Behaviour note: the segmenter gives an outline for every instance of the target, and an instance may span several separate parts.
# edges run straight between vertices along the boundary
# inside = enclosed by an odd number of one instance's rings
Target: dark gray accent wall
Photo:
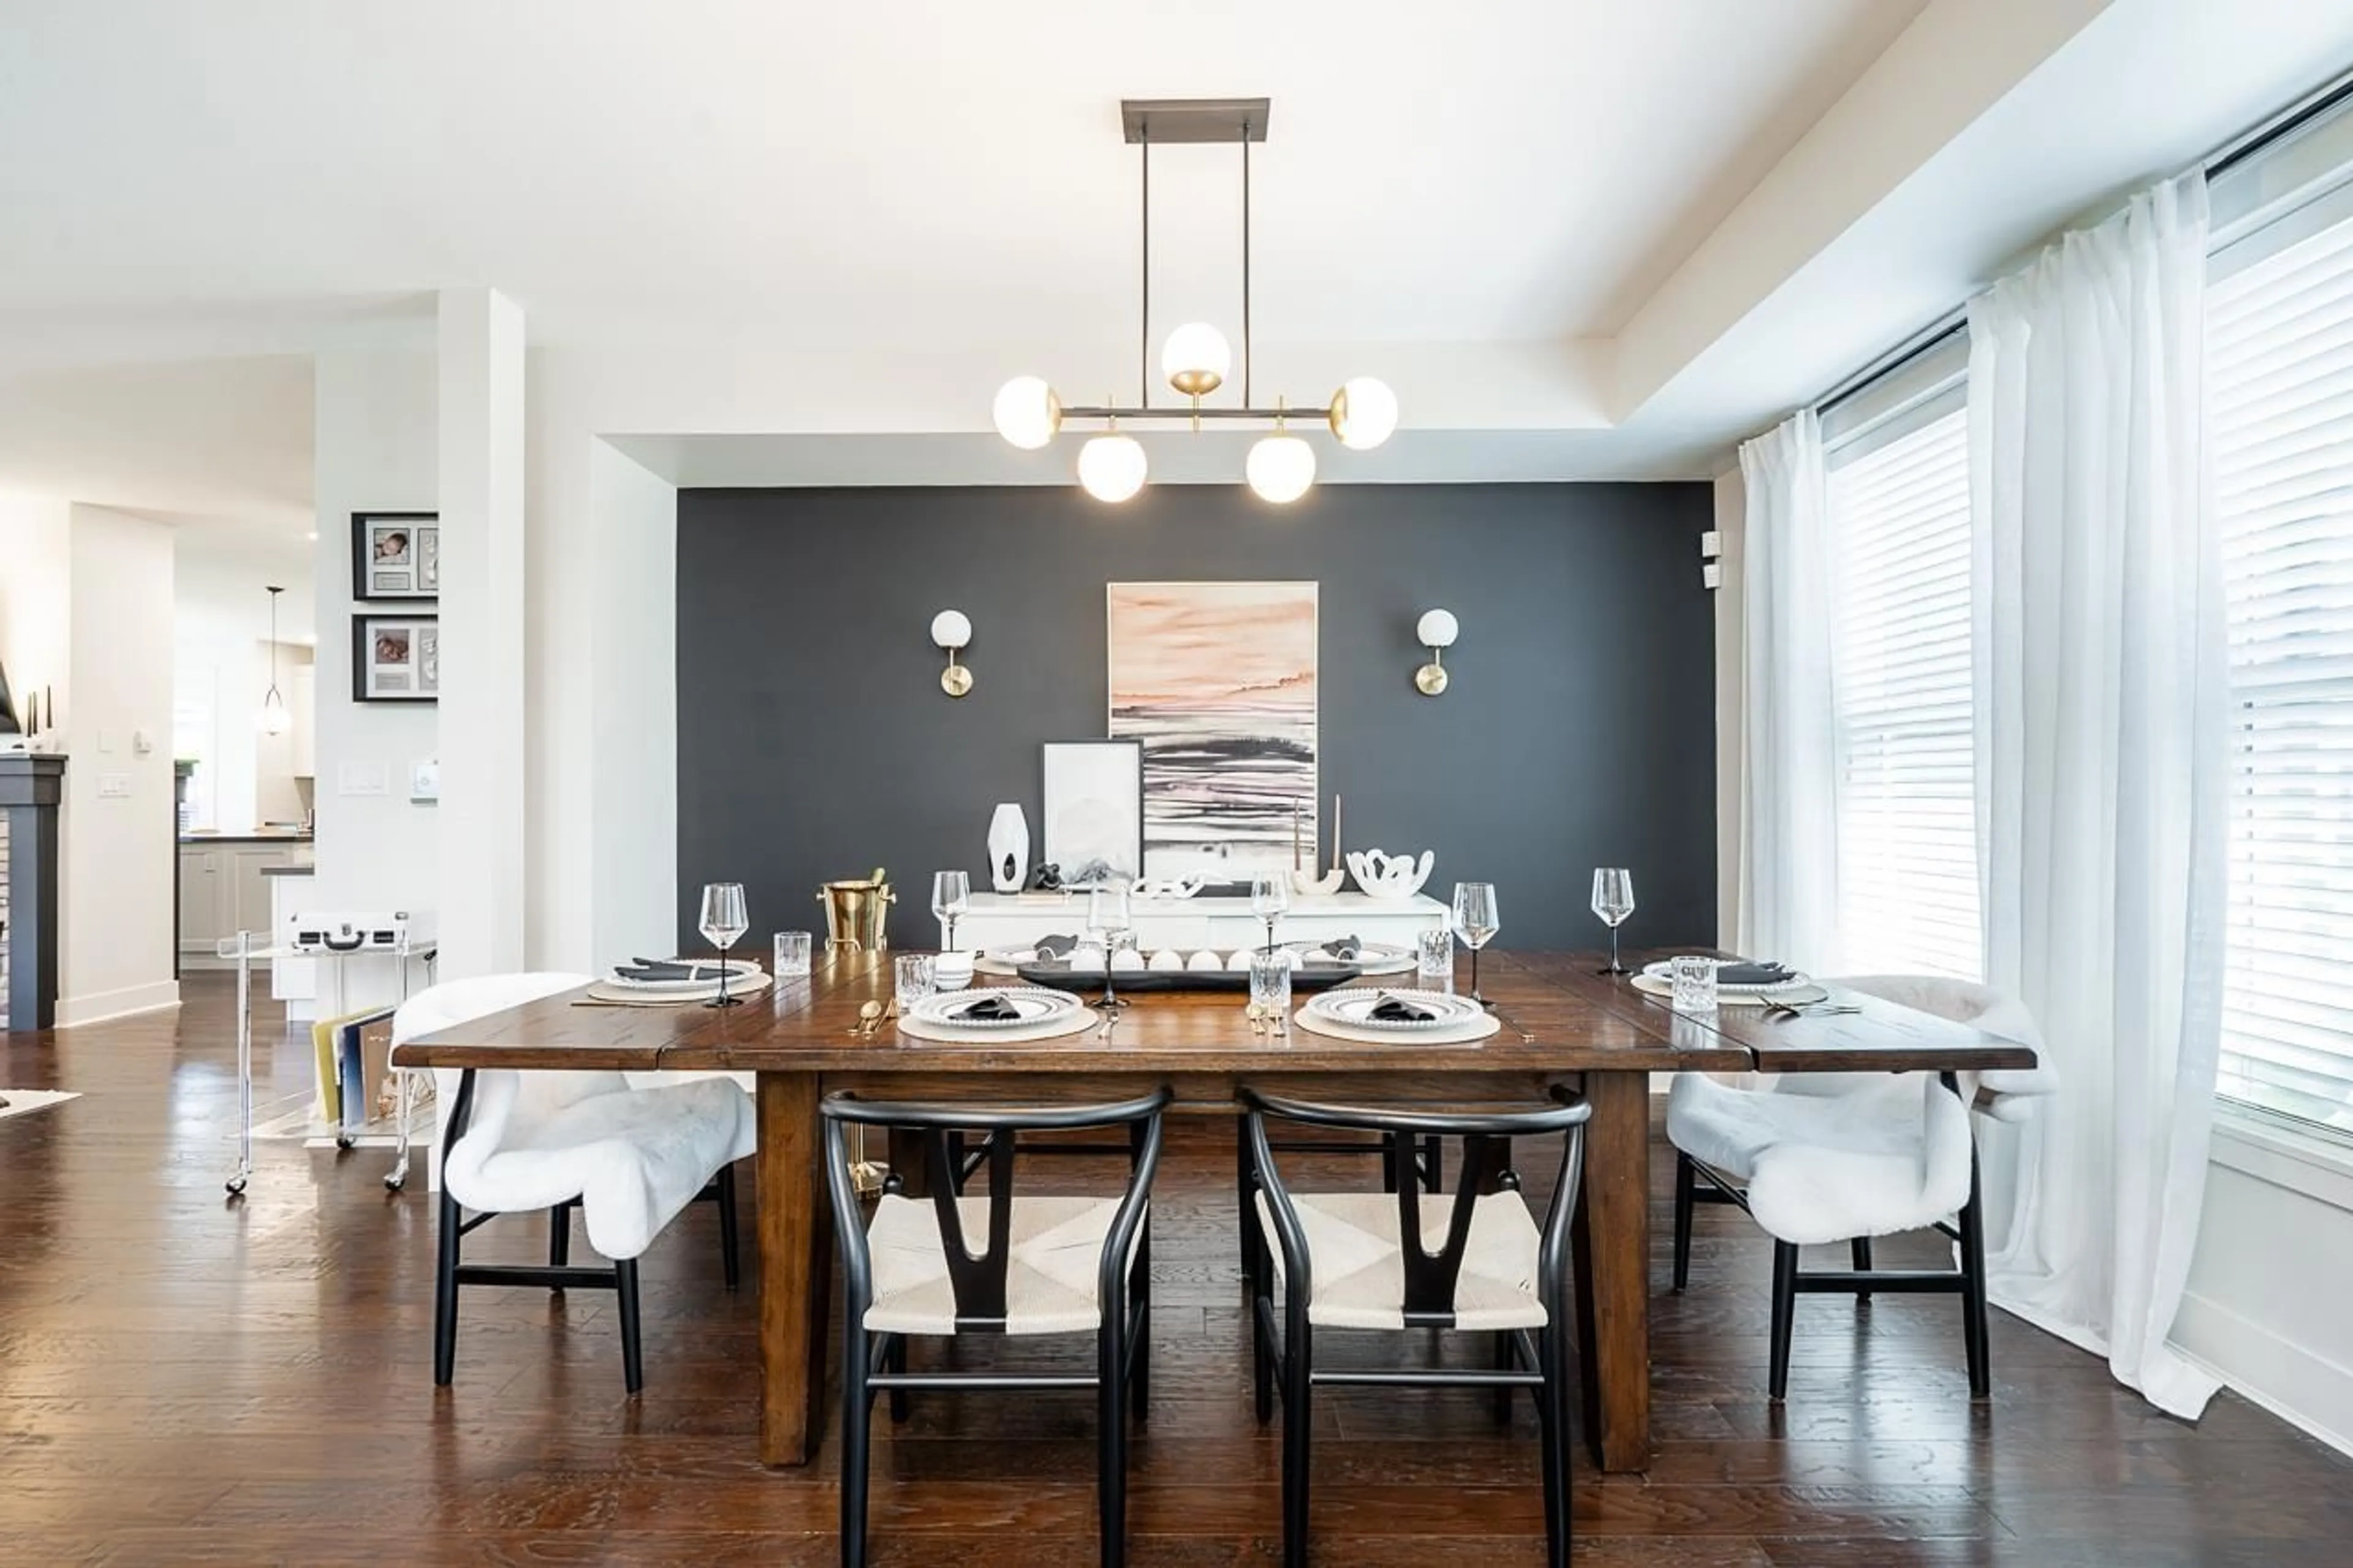
[[[887,866],[900,892],[892,929],[928,944],[930,873],[961,866],[985,888],[986,830],[996,802],[1021,802],[1037,833],[1040,741],[1102,736],[1106,722],[1105,585],[1108,581],[1314,579],[1320,585],[1321,791],[1345,795],[1346,847],[1437,851],[1430,890],[1444,900],[1458,879],[1497,883],[1504,948],[1592,947],[1607,938],[1586,907],[1595,865],[1631,867],[1641,908],[1625,931],[1629,943],[1711,943],[1715,933],[1713,619],[1696,547],[1713,515],[1704,483],[1320,487],[1289,510],[1269,507],[1242,487],[1164,486],[1110,509],[1071,488],[692,490],[679,496],[678,630],[681,942],[691,945],[701,884],[718,879],[745,883],[755,942],[777,929],[823,929],[818,882]],[[1429,700],[1414,689],[1416,618],[1431,606],[1452,609],[1462,624],[1447,694]],[[974,691],[959,701],[943,694],[929,621],[949,606],[972,617]]]

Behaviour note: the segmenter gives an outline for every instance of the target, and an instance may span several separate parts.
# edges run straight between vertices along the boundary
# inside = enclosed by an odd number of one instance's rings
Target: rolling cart
[[[412,942],[405,933],[395,946],[343,952],[273,944],[255,932],[241,931],[217,943],[218,956],[237,962],[238,1151],[236,1171],[224,1185],[231,1196],[242,1195],[253,1173],[253,1087],[251,1006],[252,963],[257,960],[308,960],[333,965],[337,1005],[340,1012],[343,987],[343,963],[356,958],[389,959],[396,964],[399,999],[408,996],[412,963],[423,962],[430,984],[438,947],[430,938]],[[404,1187],[410,1163],[412,1092],[410,1072],[396,1069],[397,1094],[396,1160],[384,1180],[386,1189],[397,1191]],[[349,1149],[365,1118],[356,1110],[364,1096],[343,1096],[335,1140],[339,1149]]]

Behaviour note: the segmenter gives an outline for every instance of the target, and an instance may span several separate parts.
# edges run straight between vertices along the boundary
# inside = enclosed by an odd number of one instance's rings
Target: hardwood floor
[[[647,1391],[624,1398],[610,1293],[469,1290],[452,1390],[430,1383],[432,1212],[423,1183],[386,1194],[384,1155],[264,1144],[248,1198],[224,1202],[235,1100],[227,981],[193,975],[183,1010],[53,1036],[0,1037],[0,1086],[77,1089],[83,1099],[0,1122],[0,1563],[831,1563],[836,1442],[807,1472],[765,1472],[756,1463],[755,1293],[723,1293],[712,1210],[692,1207],[645,1259]],[[1579,1563],[1726,1568],[1913,1564],[2343,1564],[2353,1535],[2353,1464],[2227,1393],[2196,1429],[2153,1413],[2088,1356],[1996,1313],[1994,1402],[1971,1408],[1951,1300],[1801,1299],[1788,1404],[1764,1398],[1769,1247],[1736,1211],[1703,1208],[1691,1293],[1667,1296],[1665,1185],[1654,1230],[1659,1459],[1646,1477],[1576,1479]],[[1278,1442],[1250,1419],[1245,1327],[1232,1257],[1229,1147],[1192,1144],[1163,1164],[1156,1236],[1154,1418],[1134,1444],[1132,1561],[1151,1565],[1279,1561]],[[1533,1410],[1524,1400],[1502,1426],[1483,1394],[1335,1389],[1318,1395],[1314,1512],[1319,1563],[1360,1565],[1537,1562],[1542,1533]],[[1090,1396],[919,1396],[904,1427],[877,1426],[875,1560],[937,1568],[1093,1562]],[[533,1260],[544,1244],[536,1220],[497,1221],[468,1238],[469,1257]],[[308,1042],[261,1052],[265,1101],[307,1089]],[[1384,1337],[1355,1350],[1362,1360],[1435,1353],[1427,1337]],[[968,1361],[1037,1361],[1048,1349],[1021,1343],[960,1349]],[[1932,1247],[1883,1243],[1883,1265],[1929,1262]],[[1056,1160],[1042,1180],[1085,1182],[1087,1161]],[[1370,1184],[1372,1162],[1332,1163],[1335,1178]]]

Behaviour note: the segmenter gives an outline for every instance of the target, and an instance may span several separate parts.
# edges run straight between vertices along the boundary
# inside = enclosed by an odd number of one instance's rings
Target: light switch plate
[[[381,762],[349,762],[339,764],[337,775],[337,792],[343,796],[383,796],[390,794],[388,764]]]
[[[1721,585],[1721,565],[1715,562],[1708,562],[1703,565],[1703,586],[1707,589],[1718,589]]]
[[[99,774],[97,792],[100,798],[128,798],[132,794],[132,777],[128,773],[113,772],[103,772]]]
[[[438,802],[438,759],[428,759],[412,763],[409,799],[414,803],[426,804]]]
[[[1700,537],[1700,555],[1706,560],[1714,560],[1723,554],[1723,535],[1721,531],[1711,530],[1703,532]]]

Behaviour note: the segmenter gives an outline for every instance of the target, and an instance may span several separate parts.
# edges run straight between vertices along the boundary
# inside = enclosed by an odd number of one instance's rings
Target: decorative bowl
[[[1429,878],[1434,863],[1434,851],[1425,850],[1416,858],[1409,853],[1391,854],[1377,849],[1346,854],[1346,863],[1359,889],[1372,899],[1404,900],[1418,894]]]
[[[1294,869],[1291,874],[1291,885],[1293,891],[1301,896],[1327,896],[1339,892],[1346,874],[1341,868],[1336,867],[1321,876],[1305,869]]]

